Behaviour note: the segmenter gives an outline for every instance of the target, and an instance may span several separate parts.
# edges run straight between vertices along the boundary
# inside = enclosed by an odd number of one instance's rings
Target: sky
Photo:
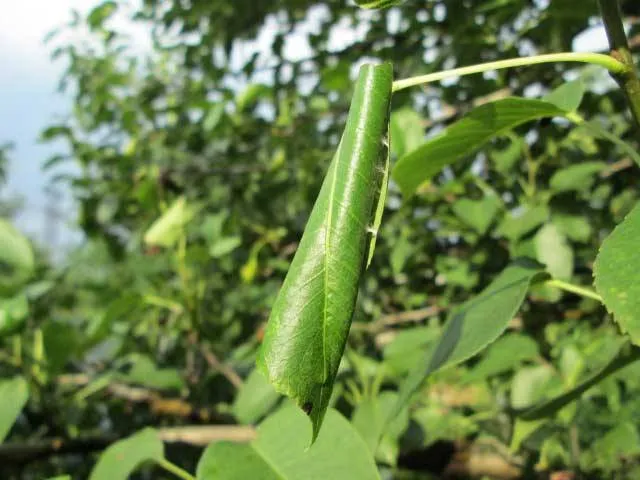
[[[53,47],[43,44],[43,38],[53,29],[70,21],[72,8],[84,14],[98,1],[94,0],[31,0],[9,1],[5,0],[0,17],[0,63],[2,70],[0,77],[0,144],[11,141],[15,148],[10,154],[9,185],[3,192],[5,198],[18,195],[24,198],[24,209],[16,220],[18,227],[32,237],[48,243],[53,249],[75,242],[79,237],[68,227],[73,223],[75,214],[68,192],[62,192],[63,198],[56,204],[45,193],[45,188],[49,182],[50,175],[41,171],[41,164],[53,154],[63,152],[63,146],[59,144],[40,144],[36,141],[42,129],[67,113],[71,106],[71,99],[57,92],[57,83],[63,72],[64,63],[51,61],[50,52]],[[606,49],[606,38],[601,28],[593,28],[576,43],[575,49],[582,51],[596,51]],[[345,38],[355,34],[346,27],[341,32],[337,43],[344,44]],[[294,37],[289,43],[301,51],[291,52],[292,58],[303,54],[299,44]],[[51,211],[53,205],[61,212],[62,219],[58,221]],[[132,32],[141,35],[145,32]]]
[[[0,76],[0,144],[11,141],[15,148],[10,152],[9,185],[3,191],[4,197],[21,196],[25,201],[24,209],[16,220],[19,228],[34,238],[52,237],[53,247],[67,243],[74,238],[69,229],[60,225],[53,232],[52,215],[46,209],[52,202],[44,193],[49,178],[41,170],[41,165],[47,158],[60,149],[62,145],[44,145],[37,142],[40,131],[58,116],[64,115],[69,110],[70,100],[55,91],[64,65],[51,62],[49,48],[42,42],[47,33],[69,21],[71,10],[75,8],[82,12],[92,3],[85,0],[21,0],[4,3],[0,19],[0,62],[3,72]],[[73,221],[74,214],[70,199],[66,198],[59,207],[67,222]]]

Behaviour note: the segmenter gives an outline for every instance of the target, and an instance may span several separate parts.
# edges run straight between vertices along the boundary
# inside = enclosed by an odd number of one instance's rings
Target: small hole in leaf
[[[313,406],[311,402],[305,402],[307,403],[303,404],[302,409],[305,413],[306,415],[310,415],[312,411]]]

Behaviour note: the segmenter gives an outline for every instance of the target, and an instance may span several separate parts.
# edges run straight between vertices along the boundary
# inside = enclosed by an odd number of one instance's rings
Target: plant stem
[[[600,9],[611,50],[611,58],[614,58],[624,64],[626,68],[619,72],[615,72],[611,71],[612,75],[626,95],[632,114],[638,127],[640,128],[640,77],[635,67],[624,28],[623,22],[618,0],[598,0]]]
[[[547,63],[568,62],[575,62],[595,64],[604,67],[612,73],[621,75],[627,73],[630,67],[626,64],[609,55],[593,53],[582,53],[566,52],[564,53],[548,54],[529,57],[516,58],[485,63],[428,74],[395,81],[392,87],[393,92],[414,86],[442,80],[448,78],[468,75],[490,71],[517,67],[534,65]],[[601,0],[606,2],[611,0]]]
[[[175,475],[175,476],[184,480],[197,480],[191,474],[164,458],[155,460],[160,467],[169,472]]]
[[[604,303],[602,298],[597,293],[592,290],[582,287],[570,284],[566,282],[560,280],[552,279],[545,282],[545,285],[558,288],[565,291],[584,297],[593,299],[601,303]]]

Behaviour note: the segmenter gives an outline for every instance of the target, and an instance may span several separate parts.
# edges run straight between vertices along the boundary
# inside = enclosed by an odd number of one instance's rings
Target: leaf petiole
[[[573,62],[588,63],[601,66],[605,68],[613,74],[621,74],[627,72],[629,67],[611,56],[603,54],[591,53],[564,52],[564,53],[547,54],[535,56],[516,58],[491,62],[447,70],[400,80],[394,81],[392,85],[392,92],[394,92],[414,86],[425,84],[459,76],[463,76],[497,70],[518,67],[548,63],[569,62]]]
[[[602,297],[592,290],[579,286],[574,285],[560,280],[552,279],[545,282],[544,281],[545,285],[558,288],[565,291],[576,294],[577,295],[595,300],[601,303],[604,303]]]
[[[159,467],[181,479],[186,480],[196,480],[195,477],[180,467],[174,464],[168,460],[164,458],[160,459],[155,460]]]

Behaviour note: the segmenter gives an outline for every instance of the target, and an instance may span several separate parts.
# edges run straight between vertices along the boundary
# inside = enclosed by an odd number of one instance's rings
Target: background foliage
[[[69,152],[46,160],[45,169],[73,161],[75,173],[56,180],[71,190],[79,206],[78,225],[86,239],[58,266],[4,221],[0,224],[0,260],[5,274],[0,283],[0,439],[9,434],[0,451],[2,478],[40,478],[66,473],[85,479],[95,464],[99,450],[148,426],[155,427],[166,439],[170,428],[188,425],[260,425],[258,432],[273,436],[275,414],[287,425],[301,421],[253,368],[267,318],[345,124],[357,66],[370,59],[392,60],[396,78],[502,58],[571,50],[574,39],[598,20],[597,2],[524,0],[411,1],[390,10],[364,11],[344,1],[145,0],[139,8],[113,1],[99,2],[86,18],[76,17],[65,29],[89,28],[91,42],[72,44],[51,43],[55,58],[68,66],[61,85],[74,95],[69,118],[42,131],[43,140],[65,139]],[[552,103],[629,142],[631,153],[583,126],[546,118],[514,127],[438,173],[409,198],[392,182],[374,259],[361,284],[356,314],[334,395],[330,424],[354,436],[354,459],[370,449],[384,478],[437,478],[441,473],[506,478],[563,472],[599,478],[638,478],[640,367],[632,363],[556,414],[540,420],[520,420],[515,412],[578,384],[620,349],[619,329],[599,302],[542,285],[534,286],[506,333],[479,356],[430,377],[377,443],[383,415],[394,407],[399,383],[436,341],[447,313],[487,287],[515,258],[525,256],[545,264],[555,278],[591,286],[593,263],[601,242],[636,204],[638,175],[630,157],[639,147],[622,94],[604,72],[588,66],[542,65],[455,80],[393,95],[390,144],[394,161],[481,103],[509,96],[540,97],[572,80]],[[144,56],[114,24],[116,14],[147,25],[153,49]],[[203,442],[166,442],[164,456],[194,473]],[[198,469],[198,478],[239,478],[202,473],[229,457],[224,444],[211,444]],[[305,440],[300,427],[282,445],[294,459]],[[168,476],[147,463],[137,474],[142,478]],[[152,444],[140,460],[162,456],[163,445]],[[631,24],[639,11],[632,0],[622,4]],[[310,471],[289,466],[284,478],[301,478]],[[246,459],[261,449],[261,435],[246,447]],[[309,55],[299,59],[294,45],[308,41]],[[358,477],[333,459],[346,478]],[[368,479],[370,464],[363,459],[361,476]],[[254,430],[228,430],[237,436]],[[263,53],[253,53],[257,40]]]

